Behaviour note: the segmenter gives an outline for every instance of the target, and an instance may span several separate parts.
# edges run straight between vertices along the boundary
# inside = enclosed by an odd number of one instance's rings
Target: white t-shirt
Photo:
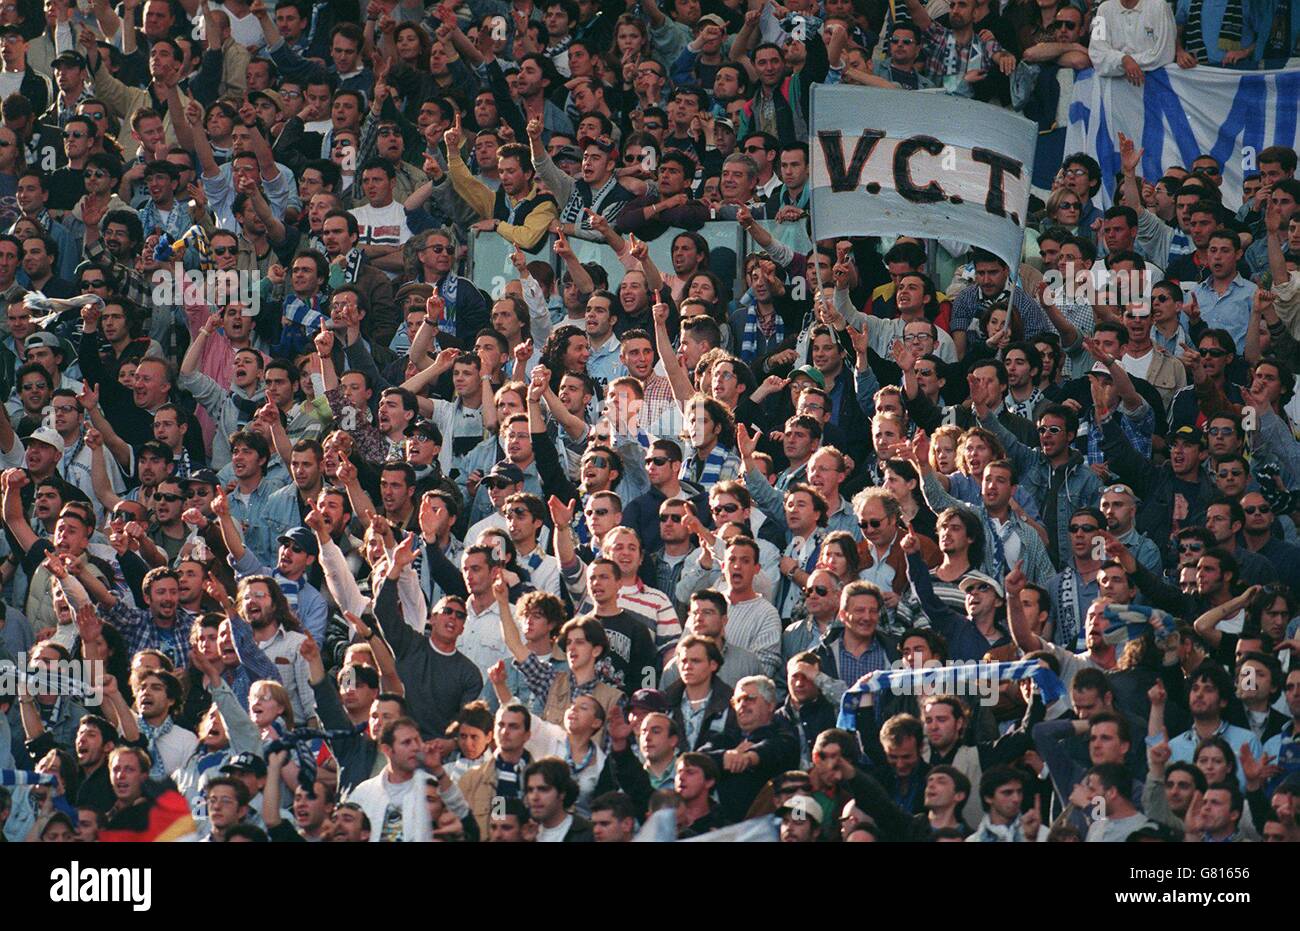
[[[261,47],[265,45],[265,35],[257,17],[251,13],[239,17],[227,6],[222,7],[229,18],[231,35],[235,42],[245,47],[250,46]]]
[[[563,842],[565,836],[572,825],[573,821],[573,815],[566,815],[565,819],[553,828],[540,827],[538,833],[537,842]]]
[[[1145,379],[1152,363],[1155,351],[1153,346],[1146,354],[1141,356],[1125,355],[1121,362],[1122,367],[1131,376]]]
[[[19,92],[25,72],[6,72],[0,72],[0,96],[7,97],[12,94]]]
[[[394,202],[383,208],[376,208],[367,204],[349,211],[356,217],[359,227],[358,245],[388,245],[399,246],[405,243],[412,235],[406,219],[406,211],[401,204]]]

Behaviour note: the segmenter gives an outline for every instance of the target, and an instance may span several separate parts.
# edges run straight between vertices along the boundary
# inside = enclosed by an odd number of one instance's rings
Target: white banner
[[[1297,147],[1297,101],[1300,97],[1300,70],[1245,72],[1199,66],[1188,70],[1173,66],[1146,73],[1142,87],[1135,87],[1122,78],[1100,78],[1091,70],[1079,72],[1075,79],[1065,153],[1085,152],[1100,162],[1103,185],[1095,201],[1101,209],[1110,206],[1114,192],[1114,176],[1120,169],[1117,133],[1122,132],[1144,150],[1139,176],[1153,182],[1161,178],[1164,168],[1177,165],[1188,167],[1199,154],[1212,154],[1222,167],[1224,203],[1235,210],[1240,204],[1243,175],[1258,170],[1257,154],[1271,145]]]
[[[907,235],[955,239],[990,250],[1015,267],[1020,256],[1038,130],[1031,121],[1001,108],[943,94],[845,85],[813,86],[810,143],[814,235],[820,239],[860,235]]]

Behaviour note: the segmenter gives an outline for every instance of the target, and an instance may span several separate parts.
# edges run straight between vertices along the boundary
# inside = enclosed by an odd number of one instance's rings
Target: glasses
[[[1068,177],[1082,177],[1087,175],[1087,170],[1084,168],[1069,168],[1064,170],[1063,174]]]
[[[100,169],[86,169],[84,172],[84,177],[88,179],[97,179],[111,177],[108,173]]]
[[[1203,552],[1205,548],[1204,544],[1197,542],[1193,543],[1182,543],[1178,545],[1177,551],[1180,553],[1198,553]]]
[[[212,254],[220,256],[223,255],[237,255],[238,251],[237,247],[230,246],[211,247]]]
[[[524,507],[513,507],[508,510],[508,516],[518,518],[531,516],[531,511]]]
[[[65,139],[82,139],[87,138],[87,133],[78,131],[69,131],[65,130],[63,134]]]
[[[671,460],[666,456],[660,455],[646,457],[645,464],[648,466],[652,465],[658,467],[662,467],[668,464]]]
[[[820,597],[826,597],[830,591],[830,587],[823,585],[810,585],[803,589],[805,596],[810,596],[814,594]]]
[[[905,334],[902,338],[905,343],[910,343],[932,338],[929,333],[923,334],[914,333],[912,334]]]
[[[289,91],[281,90],[280,93],[282,97],[289,99],[298,99],[302,97],[302,93],[298,91]]]
[[[582,462],[582,467],[593,466],[600,469],[606,469],[610,468],[610,462],[608,456],[592,456]]]
[[[1059,209],[1070,210],[1076,210],[1081,209],[1081,204],[1076,202],[1063,202],[1059,204]]]
[[[610,508],[594,508],[585,512],[588,517],[602,517],[607,516],[610,512]]]
[[[1071,21],[1058,21],[1054,21],[1048,28],[1050,32],[1065,29],[1073,29],[1078,27],[1078,24],[1076,24]]]
[[[883,525],[885,521],[882,519],[864,519],[859,522],[859,526],[861,530],[877,529]]]
[[[211,489],[207,486],[203,486],[201,487],[196,485],[188,488],[185,495],[187,499],[192,498],[200,497],[206,494],[212,494]]]
[[[685,515],[683,514],[666,513],[659,515],[659,522],[663,522],[682,523]]]
[[[1063,432],[1063,428],[1058,425],[1049,425],[1047,426],[1039,426],[1038,431],[1039,435],[1049,435],[1054,436]]]
[[[106,279],[101,278],[97,279],[84,279],[80,282],[80,286],[84,289],[106,287],[107,283]]]
[[[115,509],[110,514],[111,519],[121,521],[132,521],[138,519],[138,515],[129,510]]]
[[[1272,510],[1271,506],[1267,504],[1262,504],[1257,506],[1243,506],[1243,512],[1248,515],[1253,515],[1257,513],[1262,514],[1271,514]]]
[[[1214,348],[1205,348],[1199,350],[1200,354],[1215,359],[1224,358],[1231,354],[1227,351],[1216,347]]]
[[[71,413],[75,412],[79,409],[77,405],[53,405],[53,410],[58,413]]]
[[[915,44],[915,40],[909,37],[900,37],[896,36],[889,39],[889,44],[904,45],[911,45]]]
[[[1221,171],[1217,165],[1212,165],[1208,166],[1202,166],[1194,168],[1194,171],[1215,176],[1220,175]]]
[[[1240,469],[1232,470],[1225,469],[1218,471],[1217,475],[1222,478],[1239,478],[1244,476],[1245,474],[1244,470]]]
[[[1209,436],[1217,437],[1221,436],[1228,437],[1235,435],[1235,429],[1230,426],[1222,426],[1220,427],[1210,427],[1206,428],[1205,433]]]
[[[740,509],[740,505],[733,503],[726,504],[721,504],[712,506],[710,511],[714,514],[724,513],[727,514],[732,514],[737,513]]]
[[[641,161],[641,156],[639,152],[628,152],[623,155],[623,163],[628,164],[635,163]]]
[[[441,614],[453,617],[462,620],[466,620],[468,616],[467,610],[446,606],[440,610]]]
[[[295,554],[304,554],[306,551],[300,546],[291,542],[283,544],[284,548]]]
[[[1069,532],[1073,534],[1078,533],[1093,533],[1099,531],[1099,525],[1094,525],[1070,524],[1068,528]]]
[[[452,246],[440,244],[433,244],[425,247],[426,250],[436,254],[452,254],[454,250]]]
[[[765,147],[760,145],[750,145],[743,147],[743,151],[747,153],[762,153],[766,151]]]

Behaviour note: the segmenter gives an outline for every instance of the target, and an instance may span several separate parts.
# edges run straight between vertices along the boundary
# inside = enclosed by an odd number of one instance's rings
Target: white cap
[[[47,426],[41,426],[32,432],[28,438],[28,442],[40,442],[51,446],[61,455],[65,452],[65,445],[59,433],[51,427]]]

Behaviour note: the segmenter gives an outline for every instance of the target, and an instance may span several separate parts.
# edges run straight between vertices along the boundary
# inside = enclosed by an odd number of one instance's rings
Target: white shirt
[[[1131,376],[1146,379],[1155,354],[1154,346],[1143,356],[1124,355],[1121,361],[1122,368]]]
[[[1093,27],[1088,52],[1096,72],[1103,77],[1120,77],[1124,76],[1123,57],[1130,55],[1143,71],[1152,70],[1171,64],[1175,57],[1176,28],[1172,8],[1163,0],[1141,0],[1130,10],[1118,0],[1105,0],[1097,11]]]
[[[393,202],[386,206],[377,208],[367,204],[350,210],[360,226],[358,245],[403,245],[412,235],[407,222],[406,210],[400,203]]]
[[[573,815],[566,815],[563,821],[553,828],[540,827],[537,836],[537,842],[544,842],[549,843],[562,842],[573,824]]]
[[[468,615],[464,630],[457,642],[457,649],[476,664],[486,681],[487,670],[499,660],[504,660],[508,665],[513,658],[508,649],[501,634],[501,617],[497,602],[493,598],[488,608],[480,613],[475,611],[471,598],[466,604]]]

